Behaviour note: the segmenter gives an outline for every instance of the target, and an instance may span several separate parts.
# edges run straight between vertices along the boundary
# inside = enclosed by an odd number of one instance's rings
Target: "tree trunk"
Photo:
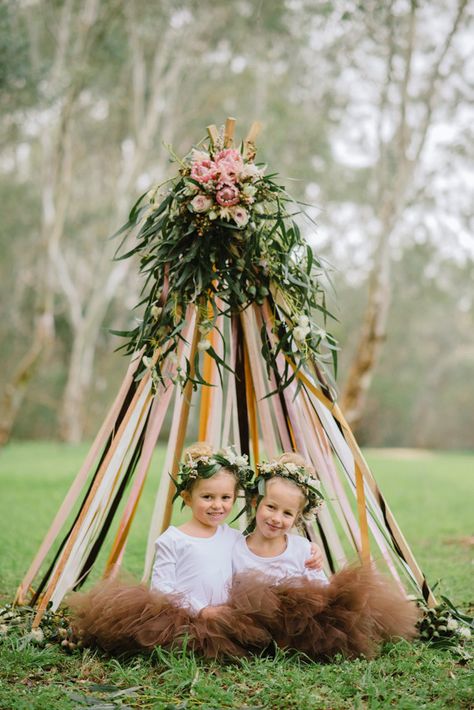
[[[388,144],[384,143],[381,131],[379,137],[379,160],[374,172],[377,189],[377,202],[383,206],[378,216],[381,227],[377,252],[370,278],[368,299],[361,329],[359,343],[351,364],[347,381],[340,401],[350,425],[355,429],[361,420],[369,390],[387,334],[387,323],[391,297],[391,269],[390,238],[405,204],[406,195],[423,152],[432,118],[432,107],[440,77],[440,68],[452,44],[453,39],[461,23],[467,5],[466,0],[460,0],[452,26],[445,39],[431,70],[425,95],[418,98],[425,103],[425,116],[416,129],[407,122],[407,107],[410,99],[409,91],[415,42],[417,2],[412,0],[405,49],[403,78],[400,85],[400,107],[396,131],[392,140]],[[380,110],[381,118],[385,112],[387,96],[390,88],[391,67],[394,54],[394,23],[392,18],[388,39],[389,49],[387,65],[387,80],[382,92]]]
[[[5,387],[2,396],[0,408],[0,446],[5,445],[10,439],[12,430],[30,383],[38,369],[43,357],[54,341],[54,319],[52,314],[45,311],[36,317],[33,339],[30,348],[23,356],[12,377]]]
[[[134,189],[136,179],[146,164],[157,133],[165,123],[173,129],[176,122],[175,118],[182,75],[186,60],[182,53],[174,56],[174,62],[169,62],[173,47],[169,40],[165,40],[156,50],[147,83],[143,65],[143,57],[135,36],[135,26],[130,6],[127,10],[133,62],[132,77],[141,79],[135,84],[130,110],[130,131],[134,138],[134,151],[132,157],[121,163],[117,182],[116,199],[118,218],[124,218]],[[110,245],[109,249],[103,253],[96,280],[97,286],[88,302],[83,305],[79,319],[70,318],[73,328],[73,343],[67,382],[63,397],[60,425],[60,437],[67,442],[76,442],[82,439],[84,428],[84,412],[93,376],[93,368],[96,343],[107,311],[120,285],[124,282],[131,265],[130,260],[113,263],[112,258],[114,245]],[[67,294],[70,310],[77,307],[77,296],[71,292]],[[167,96],[167,101],[158,102],[162,94]]]
[[[388,237],[386,237],[380,250],[379,257],[376,261],[376,266],[371,273],[367,305],[363,320],[359,342],[349,370],[348,378],[341,399],[341,405],[347,420],[352,428],[356,429],[361,420],[369,389],[373,379],[380,354],[386,339],[388,314],[391,300],[390,274],[391,268]]]

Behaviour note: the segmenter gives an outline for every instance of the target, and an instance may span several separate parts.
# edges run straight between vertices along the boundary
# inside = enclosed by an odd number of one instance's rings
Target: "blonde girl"
[[[252,520],[249,535],[234,546],[233,565],[235,576],[228,603],[237,619],[240,612],[250,618],[254,627],[266,630],[278,647],[299,650],[315,661],[327,661],[340,654],[350,658],[362,655],[369,657],[375,655],[384,640],[395,636],[409,638],[415,636],[415,626],[418,615],[416,606],[407,599],[396,586],[376,571],[372,565],[354,565],[334,574],[328,581],[322,573],[308,572],[302,563],[308,543],[301,537],[290,534],[293,527],[315,514],[322,501],[313,469],[299,455],[287,453],[277,459],[259,466],[254,480],[247,484],[246,495]]]

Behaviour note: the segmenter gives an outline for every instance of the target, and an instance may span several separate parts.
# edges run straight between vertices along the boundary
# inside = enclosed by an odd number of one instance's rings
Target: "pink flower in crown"
[[[244,165],[242,157],[237,150],[228,148],[221,151],[215,156],[215,163],[220,175],[220,182],[228,184],[236,181],[243,169]]]
[[[216,193],[216,200],[218,204],[224,207],[229,207],[235,205],[239,202],[240,197],[240,193],[238,189],[235,185],[228,184],[218,185],[219,189]]]
[[[218,170],[216,164],[211,160],[206,159],[194,162],[191,167],[191,177],[195,180],[202,184],[206,183],[217,178],[218,174]]]

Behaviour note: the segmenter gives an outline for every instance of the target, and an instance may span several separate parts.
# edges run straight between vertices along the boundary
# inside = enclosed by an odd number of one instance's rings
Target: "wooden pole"
[[[259,121],[253,122],[247,135],[244,141],[244,155],[248,160],[252,160],[255,157],[256,151],[255,145],[256,139],[261,130],[262,125]]]
[[[233,143],[234,135],[236,119],[229,116],[226,120],[224,132],[224,148],[232,147]]]
[[[217,128],[214,124],[210,124],[212,125],[207,126],[207,132],[211,141],[212,145],[216,145],[218,141],[219,137],[219,133]]]

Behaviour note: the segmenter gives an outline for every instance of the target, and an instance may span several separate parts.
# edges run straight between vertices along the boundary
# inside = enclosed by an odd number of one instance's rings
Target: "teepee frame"
[[[430,607],[437,602],[380,490],[331,391],[313,360],[302,370],[289,356],[277,355],[277,373],[267,370],[260,352],[262,336],[275,345],[274,319],[286,317],[284,294],[275,286],[261,305],[253,303],[239,313],[218,316],[214,328],[206,336],[221,359],[227,346],[229,370],[222,379],[213,358],[197,349],[202,308],[189,304],[185,324],[176,356],[159,360],[166,379],[155,384],[148,369],[138,382],[135,378],[143,353],[135,352],[116,398],[80,470],[70,488],[38,552],[17,591],[16,603],[37,605],[33,626],[38,626],[47,607],[58,608],[66,593],[84,583],[104,542],[128,484],[130,488],[103,574],[113,577],[121,567],[129,532],[135,515],[167,410],[172,406],[173,412],[166,454],[149,531],[143,574],[144,582],[150,578],[155,538],[171,524],[173,488],[171,477],[176,474],[184,446],[191,408],[199,401],[199,439],[218,447],[233,443],[256,464],[263,454],[267,459],[284,450],[296,450],[312,463],[319,475],[327,501],[314,526],[306,525],[307,536],[321,545],[329,573],[340,569],[354,552],[365,564],[372,559],[371,548],[402,587],[402,577]],[[171,383],[179,366],[184,367],[187,360],[192,367],[183,390]],[[254,122],[244,142],[245,155],[253,155],[260,125]],[[277,378],[288,366],[294,370],[295,378],[284,390],[278,387]],[[226,119],[223,145],[232,146],[235,119]],[[57,548],[49,567],[33,591],[32,586],[55,543]],[[193,364],[198,354],[205,384],[193,385]],[[64,525],[82,496],[75,519],[58,544]],[[208,126],[210,141],[218,139],[217,127]]]

